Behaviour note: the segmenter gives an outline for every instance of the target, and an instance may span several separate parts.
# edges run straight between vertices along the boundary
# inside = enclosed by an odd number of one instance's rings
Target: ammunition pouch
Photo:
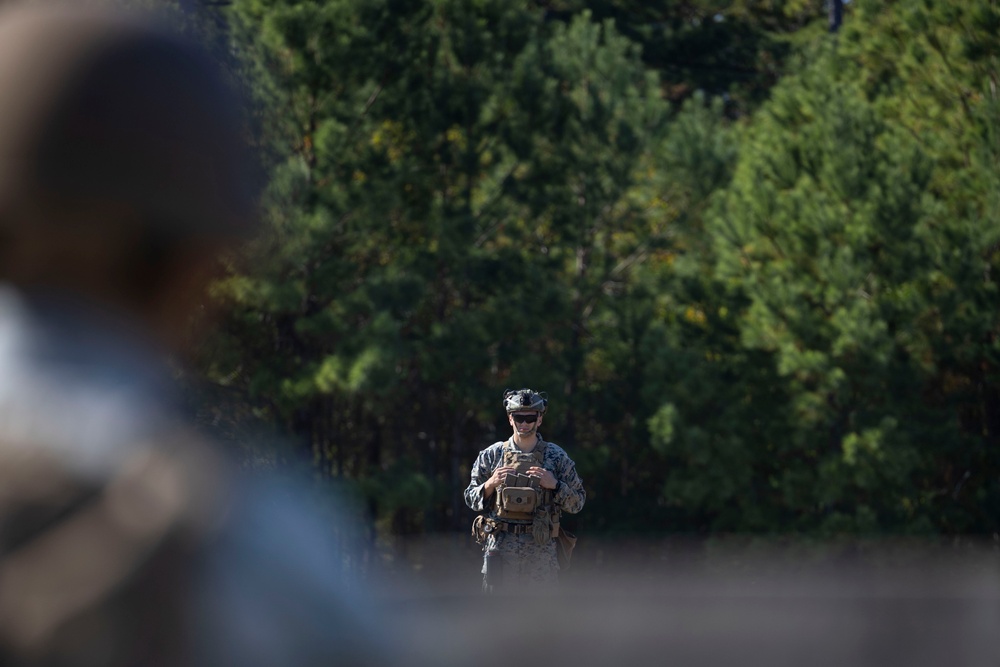
[[[542,489],[538,480],[520,472],[516,474],[508,474],[498,490],[496,503],[497,517],[502,520],[534,522],[537,512],[551,501],[551,492]]]

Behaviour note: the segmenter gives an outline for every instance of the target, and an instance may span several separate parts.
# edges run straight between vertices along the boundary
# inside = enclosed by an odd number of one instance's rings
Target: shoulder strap
[[[547,442],[540,438],[533,451],[539,466],[543,466],[544,460],[544,455],[546,451],[547,446]]]
[[[503,442],[501,450],[500,466],[507,466],[513,464],[513,458],[516,447],[513,446],[512,441],[509,439]]]
[[[108,663],[130,664],[149,647],[138,647],[124,631],[131,628],[146,641],[177,643],[172,631],[183,607],[189,560],[201,546],[201,541],[224,510],[220,490],[229,483],[219,462],[191,435],[185,433],[148,449],[137,442],[133,453],[111,477],[98,483],[77,477],[60,462],[47,457],[20,457],[18,449],[0,445],[0,479],[6,481],[26,480],[19,489],[13,484],[3,484],[5,495],[0,506],[0,521],[19,524],[22,529],[18,545],[4,545],[0,557],[0,661],[7,665],[12,654],[44,656],[39,662],[45,663],[60,650],[81,645],[65,628],[77,628],[81,617],[97,623],[100,630],[85,640],[84,646],[112,646],[117,653]],[[26,623],[23,610],[39,599],[48,603]],[[158,610],[156,617],[144,615],[133,603],[141,598]],[[129,625],[117,624],[123,613],[129,614]],[[78,553],[90,554],[81,560]]]

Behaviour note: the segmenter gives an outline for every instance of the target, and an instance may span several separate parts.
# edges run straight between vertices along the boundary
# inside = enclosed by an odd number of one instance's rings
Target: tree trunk
[[[829,2],[828,8],[829,20],[829,32],[836,33],[839,29],[842,23],[843,15],[843,0],[828,0]]]

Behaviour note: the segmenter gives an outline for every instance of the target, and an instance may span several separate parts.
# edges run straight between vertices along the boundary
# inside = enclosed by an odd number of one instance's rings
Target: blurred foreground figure
[[[210,59],[172,34],[134,18],[79,10],[23,9],[0,12],[0,381],[0,665],[292,665],[380,664],[364,603],[344,588],[329,532],[294,492],[240,481],[210,446],[183,426],[173,413],[170,377],[162,356],[176,347],[219,251],[251,231],[252,197],[239,130],[239,108]]]

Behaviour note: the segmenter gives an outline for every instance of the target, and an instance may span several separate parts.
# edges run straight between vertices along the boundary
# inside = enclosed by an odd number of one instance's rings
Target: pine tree
[[[261,413],[311,443],[303,453],[323,474],[360,479],[374,510],[400,534],[436,525],[463,525],[466,519],[456,487],[464,486],[469,464],[502,419],[498,398],[505,387],[531,385],[553,393],[553,426],[569,438],[587,406],[585,384],[595,328],[615,326],[607,306],[634,264],[642,260],[655,225],[646,213],[651,193],[641,189],[662,114],[659,92],[632,45],[608,26],[582,18],[567,25],[551,25],[526,4],[450,2],[256,2],[245,0],[234,5],[236,41],[254,72],[274,167],[265,202],[270,233],[253,252],[249,265],[219,285],[218,294],[228,305],[228,335],[217,344],[209,375],[252,398]]]

